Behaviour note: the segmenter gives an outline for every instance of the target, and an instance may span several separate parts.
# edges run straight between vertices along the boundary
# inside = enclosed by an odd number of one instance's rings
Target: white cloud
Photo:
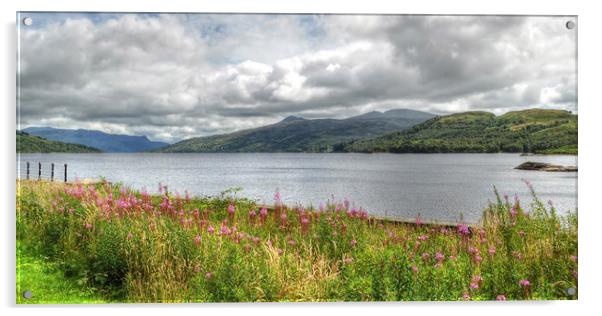
[[[564,28],[565,19],[552,17],[482,17],[368,16],[217,15],[170,15],[148,16],[129,14],[94,20],[79,14],[67,19],[62,15],[38,28],[24,28],[21,33],[21,122],[23,126],[44,125],[68,128],[93,128],[113,132],[148,135],[153,139],[172,141],[188,137],[227,132],[272,123],[290,114],[312,117],[344,117],[367,111],[404,107],[441,113],[470,110],[504,111],[537,106],[575,110],[575,31]]]

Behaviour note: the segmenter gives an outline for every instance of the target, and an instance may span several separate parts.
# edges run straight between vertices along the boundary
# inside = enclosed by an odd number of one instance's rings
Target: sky
[[[18,26],[18,128],[37,126],[96,129],[111,133],[148,136],[152,140],[175,142],[186,138],[226,133],[275,123],[290,115],[312,118],[343,118],[368,112],[404,108],[442,114],[478,110],[500,113],[536,107],[576,111],[576,29],[569,30],[564,26],[570,17],[474,16],[194,14],[21,13],[20,18],[31,17],[34,24]]]

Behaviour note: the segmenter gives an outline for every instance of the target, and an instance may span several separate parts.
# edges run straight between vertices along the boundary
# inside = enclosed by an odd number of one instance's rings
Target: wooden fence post
[[[54,163],[51,163],[51,181],[54,181]]]
[[[67,182],[67,164],[64,164],[64,182]]]
[[[38,180],[41,180],[41,162],[39,162],[38,165]]]
[[[29,180],[30,178],[30,162],[26,162],[26,179]]]

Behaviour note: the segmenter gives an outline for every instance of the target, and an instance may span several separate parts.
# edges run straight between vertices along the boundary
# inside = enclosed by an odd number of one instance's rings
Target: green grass
[[[106,183],[93,185],[51,183],[42,181],[19,181],[17,188],[17,240],[20,245],[17,292],[32,288],[35,302],[57,303],[105,300],[113,302],[195,302],[298,301],[495,300],[502,295],[509,300],[545,299],[577,299],[566,292],[567,288],[577,288],[577,215],[557,216],[556,210],[536,200],[533,205],[523,206],[520,201],[497,196],[497,200],[484,210],[481,222],[474,226],[445,227],[377,220],[343,202],[329,202],[321,209],[279,206],[270,211],[260,211],[254,202],[236,197],[232,192],[216,197],[187,197],[172,192],[153,195]]]
[[[32,253],[23,250],[23,248],[18,242],[17,247],[17,275],[16,294],[17,304],[54,304],[59,303],[63,304],[82,303],[107,303],[94,289],[78,284],[77,280],[65,277],[64,273],[60,268],[59,264],[52,262],[48,259]],[[33,294],[31,298],[27,299],[23,297],[23,291],[29,291]]]
[[[534,152],[537,154],[552,155],[577,155],[578,153],[578,147],[575,145],[569,145],[565,146],[561,146],[563,147],[548,149]]]

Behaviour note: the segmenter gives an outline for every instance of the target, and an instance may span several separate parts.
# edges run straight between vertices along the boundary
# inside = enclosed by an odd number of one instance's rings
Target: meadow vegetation
[[[168,191],[162,185],[156,194],[107,183],[93,185],[52,183],[43,181],[19,181],[17,195],[17,240],[20,254],[18,260],[17,290],[36,286],[36,274],[27,269],[28,262],[37,260],[52,266],[58,279],[67,280],[93,294],[71,298],[76,301],[150,302],[323,301],[480,300],[575,299],[579,293],[567,293],[568,288],[577,289],[577,215],[557,216],[554,208],[539,201],[525,207],[517,197],[500,197],[484,210],[482,221],[476,225],[439,226],[423,224],[419,218],[411,224],[377,220],[347,201],[328,201],[317,207],[285,206],[276,191],[273,209],[262,208],[251,201],[227,192],[218,197],[193,197]],[[62,303],[64,298],[50,295],[39,302]],[[56,286],[71,289],[60,281]]]

